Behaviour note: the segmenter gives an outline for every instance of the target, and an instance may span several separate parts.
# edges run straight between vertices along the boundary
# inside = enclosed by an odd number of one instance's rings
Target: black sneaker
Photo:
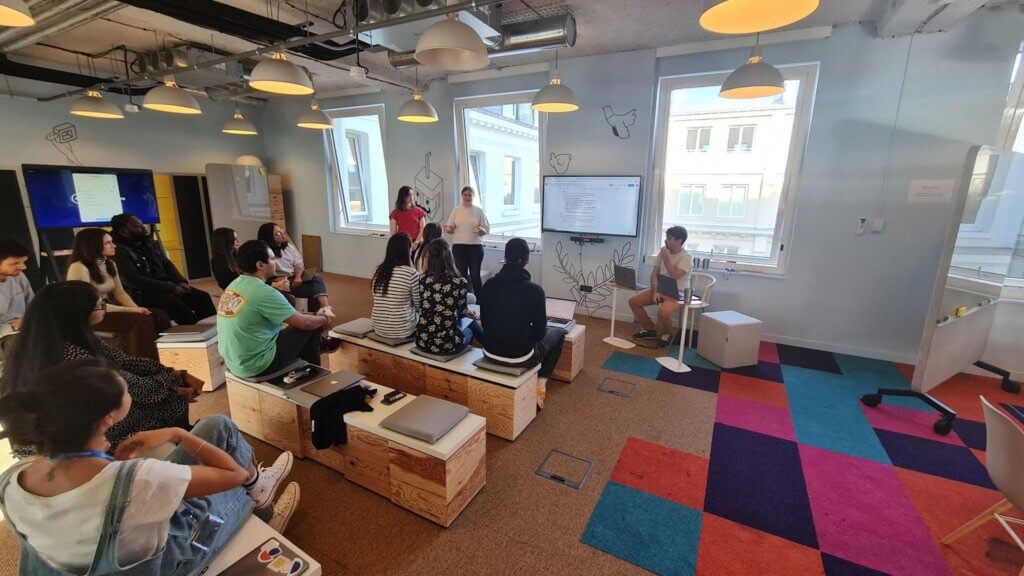
[[[669,347],[672,343],[673,340],[671,336],[664,336],[659,339],[658,346],[660,348],[665,347]]]
[[[656,339],[657,337],[656,332],[648,330],[644,330],[633,335],[633,338],[641,340]]]

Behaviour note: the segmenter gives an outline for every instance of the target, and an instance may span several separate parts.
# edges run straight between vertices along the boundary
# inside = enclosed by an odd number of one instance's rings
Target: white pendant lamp
[[[310,110],[303,113],[298,119],[297,126],[302,128],[322,130],[333,130],[333,124],[332,120],[327,114],[320,110],[315,99],[311,103]]]
[[[245,119],[236,105],[236,107],[233,118],[226,121],[222,128],[222,133],[237,135],[257,135],[258,131],[253,123]]]
[[[707,0],[706,7],[699,20],[701,27],[709,31],[722,34],[751,34],[780,28],[799,21],[813,13],[819,7],[819,0]]]
[[[479,35],[469,26],[459,21],[454,14],[449,14],[447,19],[433,24],[419,37],[414,56],[420,64],[436,69],[458,71],[467,71],[481,69],[490,64],[487,49]]]
[[[27,5],[24,0],[0,0],[0,26],[11,27],[26,27],[34,25],[35,21]]]
[[[104,99],[98,91],[94,90],[88,90],[86,94],[76,99],[69,114],[85,117],[107,119],[123,119],[124,115],[118,106],[112,102]]]
[[[763,61],[759,46],[755,45],[752,50],[748,62],[735,70],[727,77],[720,90],[720,97],[734,99],[752,99],[773,96],[783,93],[785,89],[782,74],[773,66]]]
[[[537,92],[532,102],[532,107],[535,111],[550,113],[576,112],[579,108],[575,95],[572,90],[561,82],[557,68],[558,55],[556,49],[555,68],[552,74],[548,85]]]
[[[397,118],[399,121],[411,123],[433,123],[438,122],[438,116],[435,108],[428,102],[422,98],[422,93],[418,90],[414,90],[410,99],[403,104],[398,113]]]
[[[195,98],[178,87],[173,79],[167,78],[163,86],[154,87],[147,92],[143,101],[143,107],[149,110],[186,115],[197,115],[202,113],[201,108]]]
[[[309,95],[315,93],[310,78],[302,68],[288,61],[283,53],[275,52],[270,59],[263,59],[253,70],[250,77],[249,86],[255,89],[271,93],[285,95]]]

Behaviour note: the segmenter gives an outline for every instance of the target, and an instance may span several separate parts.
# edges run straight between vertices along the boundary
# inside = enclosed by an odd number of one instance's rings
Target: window
[[[703,214],[703,208],[705,192],[705,185],[682,185],[677,188],[678,201],[677,208],[677,214],[683,216],[699,216]]]
[[[742,126],[730,126],[728,139],[727,150],[731,152],[742,151],[751,151],[752,147],[755,126],[751,125],[746,125]]]
[[[474,186],[478,190],[480,206],[486,213],[491,225],[490,242],[516,236],[539,241],[541,234],[540,175],[543,129],[546,115],[535,113],[530,107],[534,92],[521,92],[500,95],[460,98],[455,100],[458,171],[458,189],[466,185]],[[446,210],[459,202],[457,198],[454,205],[446,198]]]
[[[692,152],[696,151],[705,152],[710,148],[711,127],[698,127],[696,128],[689,128],[687,131],[686,151]]]
[[[666,228],[680,224],[688,229],[687,250],[704,257],[714,248],[715,254],[728,254],[731,268],[772,273],[784,273],[788,251],[784,249],[792,230],[791,207],[795,203],[799,170],[808,130],[817,75],[817,64],[780,66],[786,89],[778,96],[752,100],[730,100],[719,97],[719,90],[727,74],[719,73],[660,78],[656,124],[657,136],[655,171],[659,176],[652,186],[650,216],[659,225],[650,227],[644,246],[660,246]],[[707,146],[698,162],[684,151],[703,149],[706,134]],[[752,151],[756,132],[757,152],[739,155],[732,152]],[[722,136],[712,142],[713,134]]]
[[[333,228],[337,229],[352,228],[383,228],[388,226],[388,216],[390,211],[389,194],[383,144],[383,105],[376,105],[326,111],[333,121],[334,130],[326,134],[338,190],[333,196],[334,210]]]
[[[720,194],[717,201],[717,216],[724,218],[744,218],[746,211],[746,207],[748,186],[744,185],[722,185]]]
[[[518,185],[519,159],[507,156],[504,159],[503,181],[504,199],[503,204],[506,206],[515,206],[517,202]]]

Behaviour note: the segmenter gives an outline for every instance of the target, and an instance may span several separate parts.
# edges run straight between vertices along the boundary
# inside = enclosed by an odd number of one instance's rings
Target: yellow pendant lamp
[[[485,67],[490,63],[487,49],[479,35],[473,28],[458,20],[455,14],[449,14],[448,18],[430,26],[419,38],[414,55],[415,59],[422,65],[442,70],[465,71],[477,70]]]
[[[792,24],[806,18],[818,8],[820,0],[708,0],[699,21],[701,27],[708,31],[723,34],[750,34],[772,30]]]
[[[103,99],[101,94],[95,90],[88,90],[86,94],[76,99],[70,111],[70,114],[84,117],[106,119],[123,119],[124,115],[117,105],[110,101]]]
[[[244,118],[236,104],[236,108],[232,119],[227,120],[221,129],[223,133],[235,135],[257,135],[258,131],[252,122]]]
[[[270,59],[264,59],[254,68],[250,77],[249,86],[257,90],[282,95],[309,95],[314,93],[312,83],[306,72],[298,66],[288,61],[282,52],[275,52]]]
[[[30,10],[24,0],[0,0],[0,26],[7,27],[26,27],[34,25],[35,21],[31,14]]]
[[[720,90],[720,97],[734,99],[752,99],[773,96],[783,93],[785,89],[783,76],[780,71],[773,66],[763,61],[759,46],[755,45],[752,50],[748,62],[735,70],[727,77]]]
[[[410,99],[403,104],[398,113],[397,120],[409,123],[433,123],[438,122],[438,116],[435,108],[428,102],[422,98],[422,93],[418,90],[414,90]]]
[[[320,110],[315,99],[311,103],[311,108],[298,118],[297,126],[303,128],[321,130],[333,130],[334,126],[332,120],[327,114]]]
[[[201,108],[195,98],[178,87],[172,78],[167,78],[164,85],[154,87],[147,92],[143,101],[143,107],[149,110],[178,114],[191,115],[197,115],[202,113]]]
[[[555,68],[551,76],[549,84],[536,93],[532,101],[531,107],[536,111],[548,113],[576,112],[579,108],[574,92],[561,82],[558,72],[558,52],[556,48],[555,55]]]

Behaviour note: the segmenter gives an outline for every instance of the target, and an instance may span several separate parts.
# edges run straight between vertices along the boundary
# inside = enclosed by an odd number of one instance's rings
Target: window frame
[[[685,151],[688,153],[696,152],[701,153],[705,153],[710,152],[712,127],[710,126],[701,126],[695,127],[687,128],[687,139],[685,147]],[[689,148],[689,134],[692,130],[696,132],[695,144],[695,148]],[[706,133],[707,137],[707,148],[701,147],[701,133]]]
[[[729,209],[729,213],[725,214],[722,213],[722,201],[716,203],[716,217],[719,218],[734,220],[739,220],[746,217],[746,204],[749,194],[749,184],[720,184],[720,190],[729,190],[729,198],[728,203]],[[738,216],[734,212],[734,207],[736,206],[735,191],[740,188],[743,190],[741,203],[742,211]]]
[[[469,152],[477,152],[469,149],[466,136],[465,115],[466,109],[509,104],[519,104],[531,102],[538,90],[528,90],[508,93],[473,95],[455,98],[453,102],[455,138],[455,170],[458,186],[454,192],[456,195],[453,206],[458,206],[461,201],[457,194],[462,188],[469,185],[469,170],[462,169],[469,166]],[[538,163],[543,166],[542,160],[546,154],[546,133],[548,113],[536,112],[537,122],[535,127],[538,134]],[[509,236],[490,234],[483,238],[485,245],[491,247],[503,247]],[[543,231],[540,237],[520,236],[541,251],[542,241]],[[478,189],[478,194],[482,202],[484,193]],[[512,121],[517,120],[506,117],[502,114],[505,119]],[[514,207],[502,206],[507,210]]]
[[[687,217],[700,217],[704,216],[704,209],[706,198],[706,194],[707,184],[692,183],[688,184],[679,184],[676,215]],[[700,188],[700,196],[701,200],[699,212],[693,212],[694,189]],[[682,203],[681,201],[684,195],[683,188],[690,188],[688,195],[689,199],[686,212],[681,211]]]
[[[503,157],[503,209],[506,211],[518,211],[520,195],[519,192],[521,165],[521,159],[517,157],[505,154]],[[508,166],[510,160],[511,162],[511,190],[506,188],[505,178],[508,172]],[[509,202],[509,195],[511,195],[511,202]]]
[[[330,221],[330,231],[337,233],[377,233],[390,230],[390,222],[383,224],[352,221],[349,212],[348,199],[346,195],[346,182],[332,131],[324,130],[324,136],[330,173],[333,180],[333,189],[329,191],[332,210]],[[322,110],[332,119],[376,115],[381,135],[381,143],[383,151],[384,173],[388,174],[387,161],[387,138],[385,128],[385,105],[382,103]],[[366,178],[361,178],[363,196],[368,208],[370,201],[366,198],[370,193],[365,186]],[[360,165],[361,173],[365,166]],[[365,149],[359,152],[366,153]],[[369,214],[368,210],[364,213]]]
[[[776,66],[787,80],[800,80],[800,90],[794,110],[794,122],[783,185],[781,190],[772,245],[772,253],[769,259],[736,256],[727,260],[715,260],[708,266],[713,269],[756,273],[783,277],[787,271],[800,184],[799,178],[810,131],[820,66],[817,62]],[[657,105],[655,123],[655,151],[650,180],[652,184],[648,210],[649,227],[644,242],[646,263],[653,262],[653,256],[646,254],[648,247],[660,246],[662,242],[666,191],[665,173],[671,106],[671,94],[673,90],[702,87],[723,84],[730,71],[720,71],[660,77],[658,82]],[[693,256],[708,256],[708,251],[692,251]]]
[[[757,124],[734,124],[729,126],[729,131],[726,142],[726,152],[731,153],[747,153],[752,152]],[[749,147],[745,148],[740,147],[744,139],[743,137],[744,131],[749,128],[750,130],[750,143]],[[733,130],[737,130],[738,134],[737,133],[736,147],[730,146]]]
[[[358,174],[358,179],[360,183],[359,190],[363,203],[364,209],[360,211],[347,213],[348,218],[358,223],[365,223],[365,219],[369,217],[371,200],[367,195],[367,179],[364,168],[364,159],[366,155],[365,149],[368,145],[368,135],[362,132],[356,131],[352,131],[352,133],[345,135],[346,140],[353,149],[356,157],[356,167]],[[351,196],[346,199],[349,205],[352,201]],[[364,219],[361,221],[355,219],[360,217]]]

